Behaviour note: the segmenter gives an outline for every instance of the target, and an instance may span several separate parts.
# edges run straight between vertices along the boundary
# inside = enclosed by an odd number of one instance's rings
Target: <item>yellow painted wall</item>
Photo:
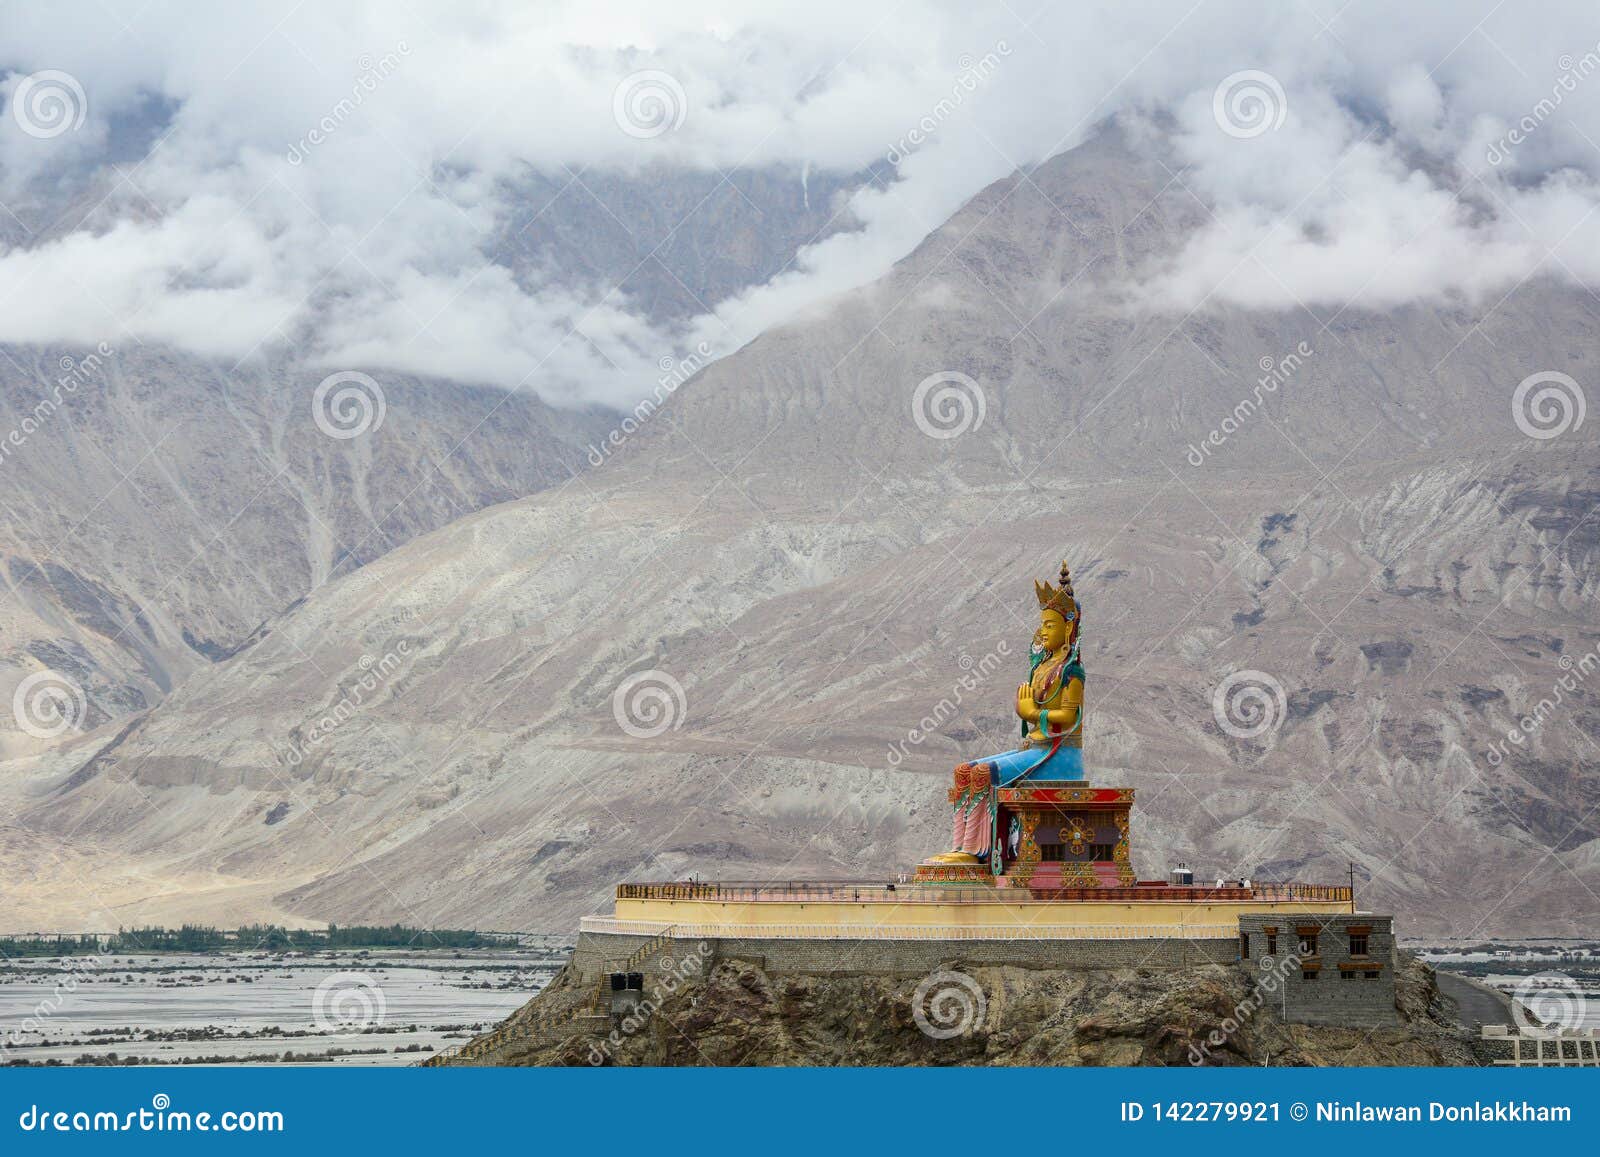
[[[1230,924],[1243,914],[1292,913],[1348,913],[1349,903],[1336,901],[1226,901],[1204,902],[1151,900],[1135,902],[1059,901],[1019,901],[990,903],[783,901],[748,903],[689,900],[618,899],[614,916],[619,920],[757,928],[766,925],[937,926],[1028,927],[1058,925],[1126,925]]]

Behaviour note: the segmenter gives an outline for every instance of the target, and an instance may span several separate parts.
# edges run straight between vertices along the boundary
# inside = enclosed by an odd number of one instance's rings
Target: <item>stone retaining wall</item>
[[[869,940],[863,941],[767,938],[718,938],[705,940],[673,940],[633,969],[656,974],[699,951],[708,967],[718,959],[737,958],[759,962],[766,972],[847,975],[921,975],[947,965],[1080,969],[1147,968],[1170,969],[1234,963],[1239,947],[1232,939],[960,940]],[[651,942],[647,935],[581,932],[570,965],[585,983],[596,982],[606,973],[619,970],[633,952]]]

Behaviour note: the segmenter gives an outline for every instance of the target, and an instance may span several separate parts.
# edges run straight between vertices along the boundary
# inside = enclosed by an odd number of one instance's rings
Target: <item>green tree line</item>
[[[197,924],[185,924],[175,930],[157,926],[120,929],[115,933],[87,933],[76,935],[0,936],[0,958],[112,955],[145,952],[200,953],[229,950],[304,950],[382,948],[483,948],[508,946],[513,941],[504,935],[466,930],[424,929],[398,924],[379,926],[330,924],[326,929],[289,929],[278,925],[252,924],[231,931]]]

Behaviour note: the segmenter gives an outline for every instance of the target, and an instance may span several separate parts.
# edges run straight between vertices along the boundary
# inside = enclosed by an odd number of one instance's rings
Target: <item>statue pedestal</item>
[[[993,886],[999,883],[988,861],[969,864],[921,863],[915,869],[914,882],[918,884],[961,886]]]
[[[1046,893],[1055,889],[1129,886],[1136,882],[1129,855],[1130,814],[1134,801],[1133,788],[1095,787],[1081,781],[1032,781],[998,790],[996,846],[1002,857],[998,882]]]
[[[915,882],[934,885],[987,885],[1026,888],[1044,897],[1058,890],[1129,886],[1136,882],[1129,855],[1130,813],[1134,803],[1134,788],[1094,787],[1085,781],[1035,780],[997,789],[991,809],[995,833],[990,862],[971,864],[925,863],[917,867]]]

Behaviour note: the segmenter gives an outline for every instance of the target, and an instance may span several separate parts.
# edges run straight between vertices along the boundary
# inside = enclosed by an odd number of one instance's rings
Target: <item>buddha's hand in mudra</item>
[[[1030,723],[1038,721],[1040,710],[1035,704],[1032,689],[1029,684],[1025,683],[1019,686],[1016,707],[1016,711],[1020,718]]]

